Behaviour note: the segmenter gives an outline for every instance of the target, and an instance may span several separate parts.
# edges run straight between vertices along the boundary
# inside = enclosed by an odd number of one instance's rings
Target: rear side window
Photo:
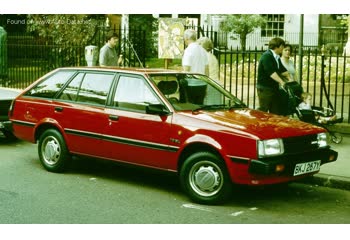
[[[37,85],[31,89],[24,95],[29,96],[30,96],[46,98],[53,98],[61,89],[65,84],[76,72],[77,71],[70,71],[64,70],[66,71],[59,71],[48,77],[42,81]]]
[[[77,101],[76,99],[77,102],[86,103],[91,103],[96,104],[105,105],[107,98],[107,96],[109,92],[114,78],[114,74],[92,73],[86,73],[84,77],[79,90],[78,89]]]

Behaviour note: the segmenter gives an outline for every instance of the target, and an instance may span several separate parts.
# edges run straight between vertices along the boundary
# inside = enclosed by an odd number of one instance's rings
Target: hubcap
[[[223,176],[221,171],[219,167],[213,163],[208,161],[206,162],[200,162],[194,165],[191,170],[190,173],[190,184],[193,190],[198,194],[206,197],[215,195],[222,188],[223,182]]]
[[[43,145],[42,152],[44,160],[47,164],[52,165],[57,163],[59,159],[60,155],[60,147],[57,140],[53,138],[49,138],[48,140],[47,138]]]
[[[213,167],[209,166],[207,167],[201,167],[195,174],[195,181],[197,186],[204,191],[213,191],[219,184],[219,175],[218,173],[214,171]]]

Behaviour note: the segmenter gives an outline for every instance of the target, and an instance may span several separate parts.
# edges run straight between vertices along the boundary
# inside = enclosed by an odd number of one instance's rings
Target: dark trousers
[[[278,90],[268,89],[257,89],[257,91],[259,102],[259,106],[258,110],[260,110],[266,112],[277,114],[279,114],[280,102],[280,98]]]

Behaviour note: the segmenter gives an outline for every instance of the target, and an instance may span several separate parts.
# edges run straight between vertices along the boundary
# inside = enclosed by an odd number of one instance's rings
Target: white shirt
[[[305,102],[301,102],[298,107],[300,110],[312,110],[312,109],[311,105]]]
[[[182,60],[182,66],[190,66],[190,72],[197,73],[205,74],[205,68],[207,64],[208,66],[208,59],[206,50],[197,43],[195,42],[191,42],[185,50],[184,53]]]

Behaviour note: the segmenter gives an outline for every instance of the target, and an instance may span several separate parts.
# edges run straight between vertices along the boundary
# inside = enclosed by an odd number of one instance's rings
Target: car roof
[[[164,69],[160,68],[147,68],[127,67],[103,67],[95,66],[93,67],[66,67],[58,68],[57,70],[61,69],[65,69],[84,70],[91,70],[102,71],[100,70],[106,71],[119,72],[130,73],[149,74],[154,74],[159,73],[163,74],[170,73],[168,74],[183,73],[189,73],[181,70]]]

